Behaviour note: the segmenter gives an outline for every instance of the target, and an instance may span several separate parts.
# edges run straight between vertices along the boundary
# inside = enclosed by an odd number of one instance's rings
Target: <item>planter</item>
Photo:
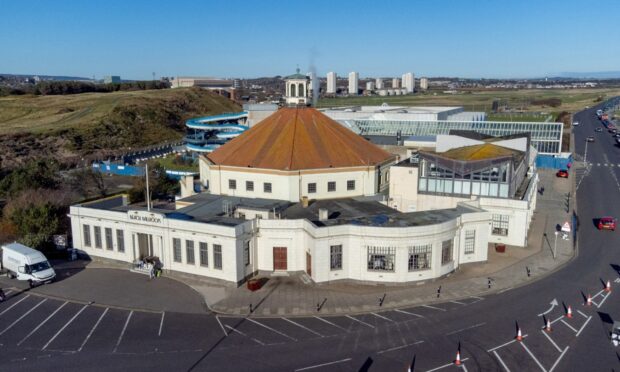
[[[251,279],[247,281],[247,286],[248,290],[253,291],[259,290],[262,286],[262,281],[259,279]]]
[[[495,247],[496,252],[501,253],[505,253],[506,247],[506,245],[504,244],[496,244]]]

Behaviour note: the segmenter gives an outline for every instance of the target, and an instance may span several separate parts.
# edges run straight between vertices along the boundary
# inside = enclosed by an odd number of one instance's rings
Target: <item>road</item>
[[[589,171],[576,170],[579,183],[577,198],[579,209],[578,256],[565,267],[534,283],[497,294],[432,305],[370,313],[363,315],[328,317],[317,312],[316,317],[294,318],[275,317],[268,319],[135,310],[69,302],[41,296],[31,292],[11,292],[11,298],[0,305],[0,370],[136,370],[223,371],[406,371],[410,364],[415,371],[436,371],[461,369],[465,371],[607,371],[620,368],[620,357],[609,341],[608,334],[613,319],[620,319],[619,297],[620,241],[619,232],[597,231],[594,221],[598,216],[620,214],[620,183],[620,150],[607,132],[595,133],[594,128],[601,125],[594,115],[597,106],[574,115],[580,124],[576,129],[576,153],[583,156],[586,136],[596,135],[596,142],[588,144],[588,161],[592,163]],[[462,365],[457,368],[453,363],[459,346]],[[566,317],[564,306],[571,305],[573,318]],[[607,292],[602,289],[608,279],[612,284],[612,292]],[[587,294],[592,294],[593,306],[584,305]],[[547,319],[551,323],[552,332],[542,331]],[[522,332],[524,341],[515,341],[518,327]]]

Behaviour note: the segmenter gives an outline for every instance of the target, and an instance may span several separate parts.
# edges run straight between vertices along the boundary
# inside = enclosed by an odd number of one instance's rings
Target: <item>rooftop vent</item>
[[[324,208],[319,208],[319,212],[318,210],[319,216],[319,221],[323,221],[328,220],[329,216],[328,209]]]

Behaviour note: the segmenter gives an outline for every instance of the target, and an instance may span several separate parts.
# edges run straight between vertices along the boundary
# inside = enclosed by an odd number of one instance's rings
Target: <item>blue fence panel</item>
[[[569,169],[569,162],[572,166],[573,161],[571,154],[567,157],[557,157],[552,155],[548,155],[538,154],[536,158],[536,168],[562,169]]]
[[[102,173],[107,173],[126,176],[144,176],[145,172],[144,167],[117,164],[97,163],[93,163],[91,168],[95,171],[98,171]]]

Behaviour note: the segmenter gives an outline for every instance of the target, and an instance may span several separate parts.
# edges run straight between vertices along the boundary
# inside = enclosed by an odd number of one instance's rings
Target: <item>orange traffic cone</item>
[[[605,290],[607,292],[611,292],[611,285],[609,279],[606,283]]]
[[[547,332],[551,332],[552,328],[551,327],[551,323],[549,319],[547,319],[547,321],[545,329]]]
[[[455,358],[454,364],[458,366],[462,364],[461,363],[460,351],[457,350],[456,359]]]
[[[523,340],[522,333],[520,327],[519,327],[517,331],[516,341],[517,339],[517,341],[521,341]]]
[[[567,310],[566,317],[568,318],[572,318],[572,310],[570,304],[567,308]]]
[[[593,305],[592,304],[592,298],[590,294],[588,294],[586,305],[589,306]]]

